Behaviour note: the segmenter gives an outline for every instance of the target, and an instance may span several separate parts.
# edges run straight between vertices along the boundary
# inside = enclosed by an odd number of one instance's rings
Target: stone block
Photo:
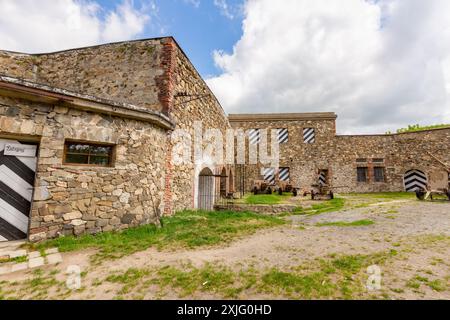
[[[46,249],[45,252],[46,255],[55,254],[53,253],[58,253],[59,251],[59,249],[57,248],[49,248],[51,249]]]
[[[59,253],[55,253],[51,254],[46,257],[47,259],[47,263],[51,265],[61,263],[63,260],[62,255]]]
[[[30,252],[28,255],[29,259],[37,258],[41,256],[40,252],[36,252],[38,251],[34,252]]]
[[[17,251],[13,251],[8,253],[9,257],[10,258],[12,259],[22,257],[27,255],[27,251],[25,250],[15,250]]]
[[[31,268],[35,268],[43,266],[45,263],[45,261],[43,257],[37,257],[39,258],[34,258],[29,260],[28,263],[28,267]]]
[[[22,263],[20,263],[12,265],[11,267],[11,271],[12,273],[15,272],[26,270],[28,269],[28,263],[26,262]]]
[[[66,221],[68,221],[82,218],[82,213],[78,211],[72,211],[74,212],[70,212],[63,215],[63,219]]]

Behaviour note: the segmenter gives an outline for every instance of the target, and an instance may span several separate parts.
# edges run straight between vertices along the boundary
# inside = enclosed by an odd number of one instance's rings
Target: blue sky
[[[243,0],[228,0],[227,3],[234,18],[227,17],[222,13],[220,8],[214,4],[214,0],[155,0],[154,3],[157,7],[157,11],[146,26],[144,33],[138,37],[148,38],[168,35],[174,36],[203,77],[208,77],[218,75],[221,71],[215,66],[212,55],[214,50],[222,50],[226,52],[231,52],[234,44],[242,37],[242,18],[241,7]],[[98,2],[103,8],[112,10],[118,4],[123,0],[99,0]],[[142,2],[134,0],[134,6],[139,7]]]
[[[416,123],[425,124],[450,123],[450,42],[442,39],[450,39],[450,0],[444,0],[313,0],[81,0],[0,0],[0,49],[29,53],[49,52],[112,42],[173,35],[214,93],[227,113],[313,112],[332,111],[339,115],[338,133],[381,133]]]

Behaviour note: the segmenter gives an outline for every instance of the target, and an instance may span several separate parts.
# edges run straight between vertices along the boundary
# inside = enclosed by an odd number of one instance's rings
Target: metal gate
[[[17,141],[0,139],[0,241],[8,241],[26,239],[27,235],[31,205],[37,160],[36,154],[37,146],[33,145],[22,144]]]
[[[200,173],[199,177],[198,200],[198,208],[202,210],[214,210],[214,187],[215,181],[214,176],[210,169],[206,168]]]

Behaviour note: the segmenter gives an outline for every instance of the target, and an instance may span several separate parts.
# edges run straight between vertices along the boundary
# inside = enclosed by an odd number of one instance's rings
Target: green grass
[[[268,195],[269,194],[249,195],[245,198],[245,203],[248,204],[254,204],[252,205],[263,204],[268,205],[275,204],[279,204],[293,196],[292,195],[291,193],[284,193],[283,195],[275,194],[276,193]]]
[[[22,256],[20,257],[4,259],[0,259],[0,264],[3,263],[23,263],[28,261],[28,257],[26,256]]]
[[[418,124],[414,124],[416,125],[408,125],[408,127],[406,128],[401,128],[397,130],[397,133],[416,132],[433,129],[448,128],[450,128],[450,124],[438,124],[434,125],[422,126]]]
[[[344,196],[352,198],[359,198],[367,200],[398,200],[415,199],[416,197],[415,193],[401,192],[382,192],[378,193],[353,193],[341,194]]]
[[[335,199],[319,202],[321,203],[314,204],[309,208],[303,208],[299,207],[295,209],[294,214],[301,215],[314,215],[318,214],[331,212],[335,212],[339,211],[343,209],[345,204],[345,200],[342,198],[333,198]]]
[[[246,212],[233,212],[229,211],[217,212],[191,211],[184,211],[173,216],[163,218],[163,228],[158,228],[154,225],[147,225],[118,232],[107,232],[96,235],[86,235],[79,237],[63,237],[37,245],[37,249],[56,247],[62,252],[66,252],[90,248],[100,249],[95,258],[102,259],[108,258],[113,259],[122,257],[136,252],[145,250],[153,246],[159,249],[170,249],[182,247],[191,248],[215,245],[228,242],[240,236],[250,234],[261,228],[273,227],[285,223],[283,219]]]
[[[371,220],[359,220],[357,221],[349,222],[339,221],[333,222],[329,222],[319,223],[315,225],[321,227],[323,226],[327,226],[346,227],[365,226],[373,225],[375,223]]]

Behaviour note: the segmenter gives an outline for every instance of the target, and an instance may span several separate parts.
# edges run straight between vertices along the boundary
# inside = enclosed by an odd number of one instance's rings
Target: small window
[[[280,144],[287,143],[289,139],[289,133],[288,129],[284,128],[282,129],[278,129],[278,143]]]
[[[374,174],[375,182],[385,182],[385,168],[383,167],[374,167]]]
[[[248,135],[250,144],[255,145],[259,143],[261,138],[260,137],[260,129],[251,129],[248,131]]]
[[[71,142],[66,142],[65,146],[64,163],[66,164],[79,165],[83,165],[100,166],[107,167],[112,165],[113,146],[109,145],[105,145],[91,144]]]
[[[374,158],[373,161],[373,163],[384,163],[384,159],[382,158]]]
[[[360,182],[367,182],[368,178],[368,168],[366,167],[358,167],[357,170],[357,181]]]
[[[304,129],[303,130],[303,137],[304,143],[308,144],[312,144],[315,143],[315,129],[313,128],[306,128]]]
[[[356,162],[359,163],[366,163],[367,161],[367,159],[365,158],[360,158],[356,159]]]

